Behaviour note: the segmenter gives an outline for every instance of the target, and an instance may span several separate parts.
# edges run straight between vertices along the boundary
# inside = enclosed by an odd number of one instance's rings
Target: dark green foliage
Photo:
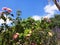
[[[53,17],[55,18],[51,18],[53,27],[57,26],[60,27],[60,15],[58,14],[57,14]]]

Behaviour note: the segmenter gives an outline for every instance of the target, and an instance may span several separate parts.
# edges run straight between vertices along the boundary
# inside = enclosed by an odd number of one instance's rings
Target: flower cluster
[[[4,7],[1,9],[8,12],[9,13],[13,11],[9,8],[5,7]]]

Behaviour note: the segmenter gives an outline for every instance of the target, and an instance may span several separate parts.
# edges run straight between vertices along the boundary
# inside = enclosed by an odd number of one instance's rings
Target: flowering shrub
[[[18,13],[16,18],[15,19],[11,18],[14,16],[15,15],[11,14],[12,10],[10,8],[4,7],[1,9],[3,10],[0,17],[2,18],[0,19],[3,19],[5,23],[1,23],[3,24],[0,26],[1,27],[0,31],[1,33],[0,34],[0,38],[1,40],[0,45],[21,45],[19,44],[26,45],[58,45],[55,43],[57,43],[55,39],[56,39],[55,36],[54,32],[52,30],[49,26],[51,26],[51,20],[46,18],[42,19],[40,23],[40,21],[35,21],[34,19],[30,18],[30,17],[24,20],[23,21],[20,17],[20,12],[22,11],[17,11],[17,13]],[[11,25],[6,24],[6,22],[7,18],[12,21]],[[4,16],[5,14],[6,16],[7,17]],[[13,16],[11,17],[8,16]]]

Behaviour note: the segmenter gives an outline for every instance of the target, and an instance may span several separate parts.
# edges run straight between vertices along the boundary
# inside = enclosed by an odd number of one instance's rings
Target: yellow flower
[[[31,32],[33,31],[29,31],[29,34],[33,33]]]
[[[49,36],[53,36],[52,32],[48,32]]]
[[[29,37],[32,35],[30,34],[25,35],[28,37]]]

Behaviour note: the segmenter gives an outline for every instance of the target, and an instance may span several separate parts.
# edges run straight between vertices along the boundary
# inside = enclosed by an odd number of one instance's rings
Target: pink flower
[[[7,7],[3,7],[2,10],[7,10]]]
[[[19,37],[19,33],[15,33],[13,36],[13,39],[17,39]]]
[[[31,45],[35,45],[35,43],[31,43]]]
[[[5,7],[4,7],[1,9],[4,10],[8,12],[9,13],[13,11],[9,8]]]
[[[13,11],[9,8],[7,8],[7,10],[9,13]]]
[[[49,24],[51,21],[52,20],[48,20]]]

